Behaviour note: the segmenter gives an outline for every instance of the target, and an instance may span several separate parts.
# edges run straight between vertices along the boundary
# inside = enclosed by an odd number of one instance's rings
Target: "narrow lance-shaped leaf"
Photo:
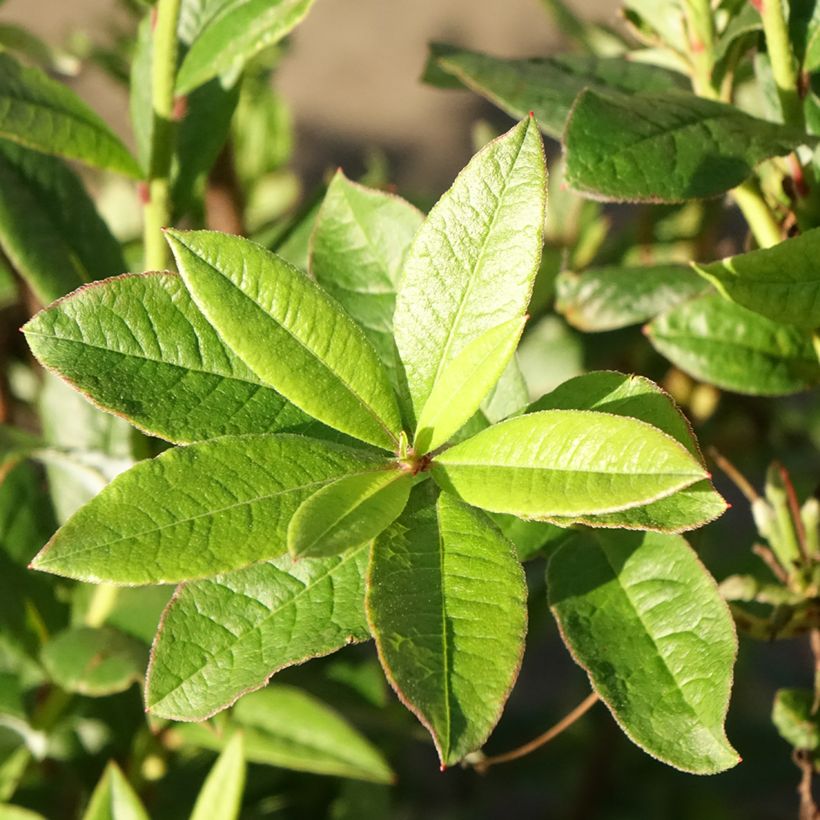
[[[118,477],[89,503],[78,511],[33,560],[34,568],[82,580],[130,585],[174,582],[211,576],[275,557],[286,550],[287,524],[300,503],[323,485],[348,473],[379,468],[381,460],[348,448],[291,435],[230,436],[167,451],[155,459],[141,462]]]
[[[103,776],[95,788],[88,806],[82,820],[149,820],[149,817],[136,794],[116,764],[112,760],[106,768]]]
[[[345,477],[320,489],[301,504],[291,520],[288,530],[288,548],[293,557],[320,557],[336,554],[369,541],[377,536],[398,518],[406,505],[413,482],[412,476],[394,466],[390,469]]]
[[[226,346],[192,301],[179,276],[167,272],[121,276],[81,290],[36,315],[23,328],[32,351],[44,366],[56,373],[102,408],[122,416],[148,433],[180,444],[223,435],[281,431],[304,432],[319,425],[266,385]]]
[[[656,318],[646,329],[647,336],[658,351],[683,370],[698,379],[738,393],[754,395],[785,395],[801,391],[820,383],[820,366],[809,335],[806,331],[777,322],[725,300],[719,294],[710,294],[679,306]]]
[[[742,183],[762,160],[790,153],[800,145],[814,142],[813,138],[793,129],[755,118],[730,105],[681,92],[649,93],[631,96],[587,90],[581,94],[575,104],[563,137],[566,154],[567,181],[575,190],[606,200],[673,202],[718,196]]]
[[[414,416],[420,419],[430,398],[452,361],[471,343],[498,325],[524,317],[540,257],[544,219],[546,174],[541,139],[534,121],[530,117],[478,153],[432,210],[419,231],[409,251],[399,289],[394,320],[396,342],[404,368]],[[464,421],[477,409],[482,396],[470,396],[471,404],[463,403]]]
[[[526,518],[568,517],[615,512],[657,501],[708,476],[705,469],[683,446],[666,434],[642,421],[593,411],[547,410],[503,421],[437,456],[432,465],[433,476],[442,487],[458,495],[468,503],[493,512],[508,513]]]
[[[360,327],[306,275],[275,255],[244,238],[206,231],[194,232],[167,231],[167,235],[182,276],[195,301],[229,347],[263,380],[307,413],[349,435],[392,451],[397,447],[401,423],[395,397],[384,368]]]
[[[564,640],[577,662],[588,672],[593,686],[628,736],[651,755],[681,770],[700,774],[714,773],[734,766],[740,759],[727,741],[723,727],[729,699],[737,642],[732,618],[714,582],[685,541],[676,535],[601,532],[586,534],[560,547],[549,562],[547,578],[550,602]]]
[[[593,372],[569,380],[531,405],[528,412],[555,409],[593,410],[634,418],[645,422],[673,437],[703,464],[702,458],[688,422],[669,396],[649,380],[639,376],[628,376],[613,372]],[[619,512],[593,516],[588,515],[575,518],[550,517],[551,521],[564,527],[577,522],[598,527],[618,527],[669,532],[678,532],[698,528],[715,519],[725,511],[726,503],[714,489],[707,478],[660,500]]]
[[[408,248],[424,218],[423,214],[400,197],[359,185],[348,180],[340,170],[331,181],[317,216],[310,242],[309,270],[323,288],[334,297],[363,328],[385,364],[392,373],[396,366],[395,344],[392,333],[396,287]]]
[[[368,586],[367,607],[382,666],[400,698],[432,734],[443,767],[452,765],[482,746],[496,724],[518,672],[523,651],[527,617],[525,580],[513,546],[482,513],[443,493],[436,502],[429,486],[421,485],[399,523],[374,542]]]
[[[287,35],[307,14],[315,0],[229,0],[220,4],[217,12],[208,19],[191,44],[177,75],[177,94],[187,94],[218,74],[231,70],[241,69],[245,62],[265,48],[273,45]]]
[[[239,817],[246,776],[246,767],[242,732],[236,732],[220,754],[216,762],[210,771],[198,795],[190,820],[212,820],[217,817],[221,820],[235,820]]]
[[[544,133],[556,139],[560,138],[573,103],[578,94],[586,88],[614,89],[625,92],[662,91],[686,87],[688,81],[683,75],[654,66],[646,65],[618,57],[605,58],[583,55],[563,55],[556,57],[536,59],[505,59],[444,44],[433,44],[424,78],[429,83],[440,86],[448,84],[457,87],[461,84],[481,95],[513,117],[522,118],[532,111]]]
[[[471,341],[453,358],[444,365],[418,419],[414,446],[417,452],[424,453],[437,449],[468,421],[474,409],[481,406],[483,400],[497,383],[511,360],[520,339],[526,319],[516,318],[491,329]]]
[[[289,686],[273,684],[265,689],[251,694],[239,701],[232,713],[233,731],[242,731],[246,759],[250,762],[296,770],[383,783],[392,782],[393,775],[386,761],[376,748],[337,713],[313,696]],[[231,740],[231,731],[220,735],[201,724],[190,724],[173,730],[179,737],[192,745],[221,750]]]
[[[141,175],[139,167],[122,143],[98,116],[67,87],[52,79],[39,69],[23,66],[6,53],[0,53],[0,137],[39,151],[81,161],[91,165],[137,177]]]
[[[41,302],[48,303],[92,280],[122,273],[126,267],[118,244],[101,218],[79,179],[61,160],[22,147],[6,140],[0,140],[0,245],[11,263],[26,281]]]
[[[295,561],[286,555],[233,573],[181,586],[168,606],[155,639],[146,682],[146,705],[153,715],[178,720],[202,720],[229,705],[246,692],[262,687],[275,672],[315,657],[326,655],[349,644],[367,640],[370,636],[364,610],[364,586],[369,557],[369,545],[362,545],[338,557]]]
[[[609,267],[586,270],[580,273],[562,272],[556,279],[556,308],[574,327],[587,332],[598,332],[618,329],[650,320],[665,310],[703,293],[708,287],[694,275],[691,269],[682,265],[661,265],[641,267]]]
[[[796,325],[810,330],[820,326],[820,229],[813,229],[787,240],[771,248],[760,249],[709,264],[694,264],[695,270],[714,285],[728,299],[777,322]]]

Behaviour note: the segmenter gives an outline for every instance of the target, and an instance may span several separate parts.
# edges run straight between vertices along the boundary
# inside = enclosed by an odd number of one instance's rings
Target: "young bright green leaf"
[[[707,265],[695,264],[694,269],[712,283],[728,299],[777,322],[799,326],[810,330],[820,326],[820,228],[805,232],[774,247],[756,250]]]
[[[50,78],[38,68],[23,66],[6,53],[0,53],[0,137],[4,138],[41,152],[81,161],[94,166],[136,177],[141,175],[138,165],[122,143],[110,130],[107,125],[66,86]]]
[[[646,65],[619,57],[603,58],[585,55],[563,55],[551,58],[517,60],[505,59],[444,44],[432,44],[424,78],[426,82],[443,87],[458,87],[462,84],[481,95],[513,117],[522,119],[532,110],[543,133],[559,140],[574,100],[580,92],[587,88],[613,89],[625,92],[663,91],[687,86],[687,80],[683,75],[654,66]]]
[[[557,619],[564,640],[576,661],[588,672],[593,686],[627,735],[651,755],[683,771],[702,774],[720,772],[739,763],[739,758],[728,742],[723,729],[738,644],[731,615],[714,582],[684,539],[673,535],[601,532],[574,539],[555,552],[548,566],[547,580],[551,608]]]
[[[87,627],[73,627],[55,636],[43,647],[41,658],[44,666],[52,680],[65,690],[89,696],[104,696],[124,691],[136,682],[142,680],[147,660],[147,650],[144,645],[132,638],[109,627],[94,629]]]
[[[193,445],[171,449],[155,459],[143,461],[121,475],[74,515],[34,559],[33,568],[82,580],[130,585],[168,583],[211,576],[275,557],[285,551],[288,522],[302,501],[327,483],[349,473],[377,469],[383,462],[366,453],[293,435],[228,436]]]
[[[123,276],[84,288],[36,315],[23,329],[33,353],[44,366],[57,373],[102,408],[122,416],[146,432],[181,444],[222,435],[281,431],[306,432],[313,421],[263,382],[227,347],[195,305],[177,274],[152,273]]]
[[[702,463],[702,458],[689,423],[668,395],[648,379],[611,372],[593,372],[569,380],[531,405],[528,412],[554,409],[573,410],[593,410],[634,418],[645,422],[673,437]],[[669,532],[681,532],[701,527],[718,517],[726,510],[726,504],[707,478],[671,495],[643,506],[609,514],[571,518],[549,517],[550,521],[563,526],[578,523],[599,527],[618,527]]]
[[[807,689],[779,689],[775,696],[772,714],[772,720],[781,736],[796,749],[815,751],[820,745],[820,720],[813,710],[814,693]]]
[[[468,343],[458,354],[444,363],[430,393],[419,414],[414,441],[416,452],[423,453],[433,451],[443,444],[466,423],[475,410],[498,382],[503,372],[511,361],[525,325],[526,317],[516,318],[488,330]]]
[[[630,96],[608,92],[604,94],[591,89],[583,92],[575,104],[564,135],[568,183],[577,190],[603,200],[661,202],[674,202],[718,196],[743,182],[761,160],[790,153],[802,144],[814,144],[814,139],[796,130],[752,117],[733,106],[681,92],[647,93]]]
[[[241,69],[248,60],[265,48],[273,45],[287,35],[307,14],[315,0],[231,0],[219,4],[218,11],[209,17],[195,38],[179,69],[176,90],[177,94],[184,95],[221,73]]]
[[[288,548],[293,558],[309,558],[330,556],[372,540],[388,527],[402,512],[406,505],[413,482],[413,476],[395,468],[344,477],[320,489],[301,504],[291,520],[288,530]]]
[[[429,486],[422,485],[399,523],[373,542],[366,607],[382,665],[398,696],[431,733],[443,766],[451,766],[483,745],[498,720],[518,672],[523,651],[527,617],[525,580],[514,549],[484,514],[443,493],[434,504]]]
[[[264,381],[307,413],[349,435],[392,451],[396,448],[401,425],[398,408],[384,368],[360,327],[306,275],[269,251],[241,237],[204,231],[182,232],[168,230],[167,235],[182,276],[195,301],[229,347]]]
[[[684,447],[668,435],[641,421],[593,411],[547,410],[503,421],[437,456],[432,465],[433,476],[440,486],[456,494],[468,503],[493,512],[508,513],[525,518],[568,517],[615,512],[646,504],[665,497],[706,477],[706,470]]]
[[[77,176],[61,160],[25,148],[7,140],[0,140],[0,244],[5,255],[25,279],[40,302],[47,303],[92,280],[122,273],[126,267],[118,244],[101,218]]]
[[[244,752],[243,736],[241,732],[235,732],[225,746],[207,777],[198,795],[190,820],[235,820],[239,817],[246,776],[246,766]]]
[[[337,713],[312,696],[289,686],[274,684],[240,699],[233,711],[233,717],[239,731],[243,733],[245,757],[250,762],[307,772],[386,783],[393,781],[393,774],[380,752]],[[221,736],[201,724],[191,724],[174,729],[186,742],[206,748],[222,749],[230,739],[230,734]]]
[[[348,180],[340,169],[330,183],[315,222],[310,244],[309,270],[322,287],[335,298],[362,327],[384,363],[392,373],[396,366],[395,344],[392,333],[396,286],[410,243],[423,221],[424,215],[400,197],[363,186]]]
[[[680,368],[695,378],[737,393],[774,396],[795,393],[820,384],[820,366],[809,334],[795,327],[779,323],[724,299],[719,294],[710,294],[680,305],[655,319],[646,329],[647,336],[658,351]]]
[[[95,788],[88,806],[82,820],[150,820],[149,816],[142,805],[138,797],[116,764],[110,760],[101,779]]]
[[[556,310],[561,313],[571,325],[586,332],[597,332],[618,329],[650,320],[668,308],[695,297],[706,290],[707,286],[695,276],[690,268],[682,265],[660,265],[643,267],[609,267],[585,270],[581,273],[563,272],[556,279]]]
[[[412,243],[399,287],[394,320],[396,342],[404,369],[415,418],[419,418],[446,370],[468,345],[498,325],[524,317],[540,259],[544,218],[546,173],[541,139],[533,119],[527,119],[480,151],[460,174],[451,188],[435,205]],[[465,422],[478,407],[482,396],[472,396],[470,405],[459,398]]]
[[[263,686],[276,671],[370,638],[364,610],[364,589],[370,545],[363,545],[340,556],[294,562],[288,555],[222,576],[180,586],[165,612],[154,645],[146,682],[146,705],[153,715],[178,720],[203,720],[234,702],[240,695]]]

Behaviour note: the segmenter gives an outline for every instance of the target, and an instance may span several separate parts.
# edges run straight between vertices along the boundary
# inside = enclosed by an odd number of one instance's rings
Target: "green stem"
[[[718,93],[713,84],[714,53],[716,34],[714,19],[710,0],[685,0],[684,7],[689,40],[689,51],[693,72],[692,78],[694,90],[698,95],[717,100]]]
[[[799,91],[797,64],[792,48],[782,0],[762,0],[760,10],[769,57],[785,123],[801,129],[805,129],[805,119],[802,102]]]
[[[151,145],[147,186],[147,201],[144,210],[144,240],[145,268],[152,270],[162,270],[166,268],[168,259],[168,249],[161,231],[170,221],[170,193],[169,179],[174,149],[175,129],[174,116],[174,89],[176,76],[178,43],[177,30],[181,0],[157,0],[152,59],[152,79],[151,84],[153,115]]]
[[[103,625],[106,620],[113,610],[119,594],[119,588],[110,584],[99,584],[96,587],[89,603],[84,620],[85,624],[90,627],[97,628]]]
[[[774,214],[767,204],[757,181],[753,177],[733,190],[732,195],[747,222],[752,233],[757,243],[760,248],[768,248],[780,243],[783,239],[781,226]]]

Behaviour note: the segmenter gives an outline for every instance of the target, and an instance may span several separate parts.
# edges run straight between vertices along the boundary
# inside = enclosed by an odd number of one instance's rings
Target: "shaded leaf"
[[[776,692],[773,706],[772,720],[780,735],[796,749],[815,751],[820,743],[820,721],[817,715],[813,713],[814,692],[807,689],[781,689]]]
[[[715,584],[684,539],[672,535],[604,532],[582,536],[561,547],[551,558],[547,575],[550,603],[563,637],[575,660],[588,672],[593,686],[628,736],[651,755],[683,771],[701,774],[715,773],[736,765],[740,758],[727,741],[723,727],[729,699],[737,640],[731,616]]]
[[[526,631],[526,584],[513,547],[484,514],[443,493],[435,504],[428,487],[421,486],[399,523],[374,541],[368,585],[367,610],[383,668],[402,702],[415,714],[432,735],[443,766],[452,765],[482,746],[497,722],[519,670]]]
[[[631,96],[586,90],[577,98],[564,135],[567,181],[576,190],[601,199],[655,202],[673,202],[717,196],[741,184],[762,160],[787,154],[803,144],[814,144],[814,139],[796,130],[752,117],[732,106],[682,92],[648,93]]]
[[[784,395],[799,392],[820,383],[820,366],[809,335],[800,329],[779,323],[727,301],[717,294],[710,294],[681,305],[658,317],[646,329],[647,336],[658,351],[681,369],[695,378],[734,392],[753,395]]]
[[[215,575],[280,555],[286,548],[287,523],[301,502],[324,484],[351,472],[372,470],[380,464],[373,456],[340,446],[289,435],[228,436],[167,451],[155,459],[141,462],[117,478],[67,522],[32,562],[34,568],[86,581],[124,584],[169,583]]]
[[[213,232],[181,232],[168,230],[167,235],[184,281],[199,306],[228,346],[262,379],[307,413],[340,431],[389,450],[395,449],[401,427],[398,408],[384,368],[359,326],[311,280],[287,262],[246,239]],[[265,338],[267,344],[259,345],[257,340]]]
[[[226,575],[181,586],[168,607],[155,640],[146,686],[146,705],[154,715],[181,720],[202,720],[234,702],[243,692],[263,686],[276,671],[370,638],[364,611],[364,581],[369,555],[369,545],[363,545],[340,556],[294,562],[288,555]]]

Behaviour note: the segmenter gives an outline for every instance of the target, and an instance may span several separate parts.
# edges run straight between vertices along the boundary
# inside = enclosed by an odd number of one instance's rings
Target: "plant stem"
[[[97,628],[103,625],[105,621],[114,608],[119,594],[119,588],[110,584],[100,584],[96,586],[91,598],[84,620],[85,624],[90,627]]]
[[[791,45],[787,23],[784,11],[783,0],[761,0],[760,10],[769,57],[785,123],[801,129],[805,129],[805,118],[799,90],[797,63]]]
[[[733,198],[742,213],[757,243],[760,248],[768,248],[780,243],[783,239],[781,226],[765,200],[757,180],[753,177],[731,191]]]
[[[178,43],[177,29],[181,0],[157,0],[153,42],[151,90],[152,96],[152,134],[147,185],[147,201],[144,208],[144,241],[145,267],[150,270],[163,270],[167,266],[168,250],[162,232],[170,220],[170,201],[169,180],[174,148],[175,129],[174,116],[174,89],[176,76]]]
[[[692,78],[694,90],[698,95],[713,99],[718,99],[718,93],[713,84],[714,50],[716,32],[710,0],[685,0],[684,5],[689,41],[689,52],[693,73]]]
[[[584,715],[600,699],[596,692],[592,692],[574,709],[551,728],[531,741],[509,752],[494,756],[477,759],[472,764],[479,773],[484,774],[491,766],[501,763],[512,761],[525,756],[549,742],[568,728]]]

